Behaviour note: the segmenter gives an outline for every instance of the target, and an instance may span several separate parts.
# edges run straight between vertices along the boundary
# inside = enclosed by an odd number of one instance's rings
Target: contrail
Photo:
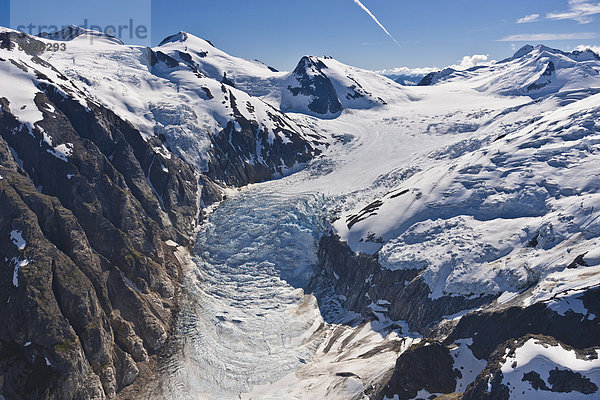
[[[379,21],[375,15],[359,0],[354,0],[354,2],[366,12],[377,24],[394,42],[399,48],[401,48],[400,44],[398,42],[389,32]]]

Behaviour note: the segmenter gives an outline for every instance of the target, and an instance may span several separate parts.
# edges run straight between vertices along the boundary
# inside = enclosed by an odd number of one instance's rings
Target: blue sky
[[[17,21],[28,21],[35,24],[82,24],[85,19],[100,26],[116,25],[127,22],[129,18],[148,27],[150,36],[138,43],[155,45],[165,36],[183,30],[210,40],[218,47],[234,55],[261,60],[279,69],[292,69],[303,54],[330,55],[346,63],[370,69],[379,69],[406,66],[410,67],[443,66],[459,63],[463,57],[477,54],[499,59],[509,56],[515,49],[527,43],[544,43],[552,47],[571,49],[578,45],[600,45],[600,2],[584,0],[452,0],[430,0],[426,2],[405,0],[362,0],[363,3],[398,42],[399,47],[354,0],[171,0],[167,1],[129,0],[80,1],[0,0],[0,24],[16,28]]]

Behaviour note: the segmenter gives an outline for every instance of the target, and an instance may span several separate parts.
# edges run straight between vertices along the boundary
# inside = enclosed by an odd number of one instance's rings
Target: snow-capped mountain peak
[[[205,76],[245,92],[254,97],[258,97],[275,107],[287,112],[294,112],[329,118],[336,117],[345,109],[368,109],[398,101],[406,101],[406,96],[399,85],[387,78],[373,72],[349,66],[328,57],[303,56],[292,72],[281,72],[258,61],[233,56],[215,47],[212,43],[185,32],[180,32],[163,40],[155,50],[195,69]]]
[[[177,33],[166,37],[159,43],[158,47],[163,47],[166,49],[171,48],[184,49],[188,48],[194,51],[210,51],[220,55],[226,54],[226,53],[218,49],[209,41],[184,31],[180,31]]]
[[[425,86],[446,83],[460,85],[466,85],[478,91],[494,93],[511,96],[528,96],[532,98],[538,98],[551,94],[576,90],[588,91],[592,88],[600,87],[600,57],[591,50],[567,52],[541,45],[534,46],[526,45],[520,49],[511,57],[488,66],[475,67],[464,71],[456,71],[449,69],[427,75],[419,84]]]
[[[189,33],[181,31],[164,39],[156,49],[183,63],[194,67],[208,77],[228,84],[246,91],[253,95],[264,94],[264,91],[255,91],[253,82],[267,80],[281,74],[259,61],[246,59],[233,56],[215,47],[210,41],[202,39]]]
[[[60,41],[69,41],[85,39],[96,41],[101,41],[107,43],[122,45],[125,44],[121,40],[111,35],[101,32],[80,27],[78,26],[72,25],[55,32],[43,32],[38,36],[45,39]]]
[[[162,40],[159,44],[159,46],[161,46],[168,43],[181,42],[185,42],[188,38],[188,33],[184,31],[179,31],[179,32],[173,35],[171,35]]]
[[[518,50],[517,50],[511,58],[511,59],[515,59],[520,58],[528,54],[535,49],[534,48],[532,45],[525,45]]]
[[[519,49],[515,53],[511,58],[501,61],[502,62],[510,61],[522,58],[527,56],[531,57],[548,56],[562,56],[567,57],[575,61],[600,61],[600,56],[590,49],[586,49],[582,51],[576,50],[568,52],[553,48],[541,44],[536,46],[526,45]]]
[[[344,109],[369,109],[386,105],[393,102],[406,101],[407,97],[400,85],[386,77],[371,71],[349,66],[329,57],[304,56],[282,86],[281,109],[287,111],[304,113],[329,118],[338,116]]]

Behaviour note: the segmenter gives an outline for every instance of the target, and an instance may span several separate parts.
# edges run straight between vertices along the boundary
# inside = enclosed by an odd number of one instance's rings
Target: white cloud
[[[411,68],[407,67],[398,67],[394,68],[386,69],[376,71],[374,72],[384,75],[405,75],[409,76],[420,75],[425,75],[432,72],[436,72],[440,70],[440,68],[432,67]]]
[[[551,33],[531,34],[521,34],[511,35],[498,40],[502,42],[537,42],[544,41],[567,40],[586,40],[593,39],[597,38],[597,34],[593,32],[578,32],[580,33],[575,33],[555,34]]]
[[[529,14],[531,15],[527,15],[521,18],[516,21],[518,24],[534,22],[535,21],[537,21],[540,16],[540,14]]]
[[[588,49],[589,49],[600,55],[600,46],[588,45],[578,45],[572,50],[579,51],[584,51]]]
[[[414,75],[425,75],[432,72],[438,72],[444,68],[432,67],[411,68],[407,67],[397,67],[393,68],[380,70],[374,72],[384,75],[405,75],[409,76]],[[482,65],[491,65],[497,61],[491,60],[490,61],[487,55],[476,54],[469,56],[464,56],[459,64],[450,65],[447,67],[457,70],[463,70]]]
[[[451,68],[463,70],[464,69],[468,69],[477,66],[485,65],[489,65],[495,61],[488,61],[488,56],[486,55],[476,54],[471,56],[464,56],[460,64],[450,66]]]
[[[569,11],[557,12],[547,14],[546,18],[554,20],[568,20],[566,19],[574,20],[582,24],[586,24],[593,21],[592,16],[600,13],[600,3],[595,3],[588,0],[569,0]]]

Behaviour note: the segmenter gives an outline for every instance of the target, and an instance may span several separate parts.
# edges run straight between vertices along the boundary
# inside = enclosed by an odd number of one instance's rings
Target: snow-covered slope
[[[598,360],[600,350],[591,348],[587,349],[572,348],[548,336],[536,335],[526,335],[525,337],[508,341],[498,348],[487,367],[477,378],[467,391],[464,398],[470,400],[499,397],[511,400],[524,399],[541,399],[546,400],[561,399],[590,399],[597,398],[600,384],[600,364]]]
[[[282,84],[282,91],[281,108],[286,111],[298,112],[327,117],[337,116],[345,109],[367,109],[385,105],[389,102],[407,101],[408,97],[403,93],[398,84],[382,76],[372,72],[348,66],[330,58],[304,57],[295,69]]]
[[[61,30],[50,33],[42,32],[39,36],[43,38],[58,41],[70,41],[77,38],[81,39],[84,38],[92,42],[100,42],[118,44],[124,44],[121,40],[113,36],[100,32],[87,29],[72,25]]]
[[[516,399],[521,397],[524,392],[539,398],[552,399],[568,399],[582,398],[597,391],[600,384],[600,363],[599,359],[600,351],[583,358],[574,351],[563,348],[560,344],[548,345],[538,340],[531,338],[507,356],[501,367],[503,377],[502,384],[509,388],[512,398]],[[571,387],[565,384],[565,375],[579,378],[579,382]]]
[[[597,171],[600,161],[596,148],[599,143],[600,127],[597,122],[600,106],[600,95],[594,95],[556,109],[561,100],[554,98],[517,108],[482,126],[464,140],[430,153],[422,161],[422,171],[416,173],[388,193],[344,215],[335,224],[337,231],[357,251],[378,252],[382,265],[390,270],[423,269],[434,298],[446,294],[500,294],[505,291],[518,292],[552,274],[552,282],[562,279],[567,282],[572,278],[566,273],[561,279],[558,273],[573,262],[577,256],[593,251],[599,244],[600,232],[595,227],[600,216],[597,212],[599,204]]]
[[[523,95],[537,98],[561,91],[596,88],[600,88],[600,57],[591,50],[566,52],[541,45],[535,47],[527,45],[516,52],[512,57],[488,66],[481,66],[462,71],[455,71],[452,67],[439,72],[431,73],[422,80],[421,85],[427,85],[461,81],[477,90],[514,96]]]
[[[258,97],[286,112],[297,112],[326,118],[338,116],[343,109],[365,109],[384,105],[388,102],[407,101],[407,96],[396,83],[376,73],[349,66],[331,58],[308,56],[303,57],[292,72],[280,72],[256,60],[248,60],[232,56],[214,47],[211,43],[184,32],[180,32],[163,40],[156,50],[163,52],[182,63],[193,67],[206,76],[237,88],[253,96]]]
[[[38,51],[35,56],[38,69],[53,82],[68,86],[70,90],[82,93],[112,110],[118,115],[131,123],[146,136],[159,136],[166,146],[204,172],[212,172],[217,179],[236,184],[263,180],[295,171],[315,155],[321,143],[318,137],[300,127],[291,119],[267,103],[242,91],[207,76],[191,62],[175,59],[157,49],[123,45],[108,37],[82,30],[74,31],[70,27],[68,32],[58,32],[55,36],[67,41],[66,47],[55,51]],[[32,104],[40,77],[7,65],[10,70],[5,72],[19,79],[3,79],[11,104]],[[24,65],[31,64],[31,55],[15,48],[6,57],[14,60],[21,59]],[[36,106],[23,107],[24,121],[31,124],[36,122]],[[16,84],[29,87],[25,89],[10,89]],[[198,45],[206,43],[194,38],[192,41]],[[216,56],[227,58],[215,49]],[[28,97],[19,100],[10,96]],[[16,32],[5,31],[16,36]]]
[[[278,90],[278,81],[288,73],[280,72],[257,60],[248,60],[230,55],[214,47],[212,43],[185,32],[180,32],[164,39],[156,49],[170,56],[184,64],[192,66],[208,77],[235,87],[244,91],[253,96],[258,97],[264,96],[268,98]]]
[[[421,169],[384,196],[371,199],[359,207],[345,213],[333,226],[355,251],[378,252],[382,266],[391,270],[424,269],[423,277],[430,287],[434,298],[446,294],[500,294],[505,291],[518,292],[552,274],[552,282],[558,279],[571,280],[567,273],[562,279],[553,274],[571,264],[578,255],[584,255],[596,249],[600,234],[594,227],[599,202],[596,170],[600,161],[595,152],[600,128],[597,122],[600,105],[600,97],[593,84],[600,84],[597,76],[600,64],[594,52],[564,53],[541,46],[534,48],[530,46],[519,51],[515,56],[492,67],[478,69],[440,83],[438,87],[482,89],[481,82],[487,78],[486,93],[525,94],[522,88],[536,66],[552,64],[557,66],[548,79],[560,78],[547,87],[558,93],[537,101],[504,111],[480,126],[475,126],[467,138],[432,152],[419,161]],[[516,89],[506,90],[507,77],[511,74]],[[541,97],[541,88],[535,90],[535,98]]]

